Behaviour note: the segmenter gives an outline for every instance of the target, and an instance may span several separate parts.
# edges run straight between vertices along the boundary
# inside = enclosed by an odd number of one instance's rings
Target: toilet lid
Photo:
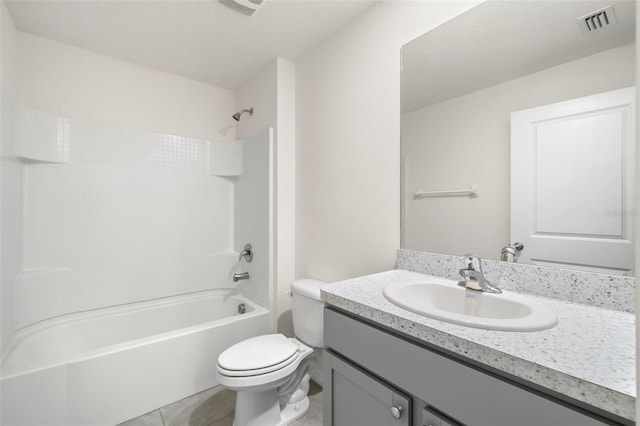
[[[250,374],[262,374],[282,368],[294,361],[297,357],[297,345],[282,334],[271,334],[259,336],[242,341],[230,347],[221,354],[218,359],[218,364],[221,368],[230,372],[235,371],[241,375]]]

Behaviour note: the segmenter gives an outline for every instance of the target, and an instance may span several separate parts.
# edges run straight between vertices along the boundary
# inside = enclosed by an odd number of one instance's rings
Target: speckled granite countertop
[[[629,313],[536,296],[528,296],[548,305],[558,315],[559,325],[549,330],[534,332],[512,332],[494,331],[465,327],[424,317],[395,306],[383,297],[383,288],[391,282],[429,279],[429,275],[399,269],[330,284],[322,287],[322,298],[328,304],[478,362],[624,418],[635,422],[635,316]]]

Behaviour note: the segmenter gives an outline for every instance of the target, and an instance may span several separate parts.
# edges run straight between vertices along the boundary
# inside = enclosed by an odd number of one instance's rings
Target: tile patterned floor
[[[122,423],[117,426],[232,426],[233,421],[236,393],[219,386],[202,392]],[[311,402],[309,412],[302,418],[295,422],[290,426],[322,426],[322,388],[313,381],[310,384],[309,398]]]

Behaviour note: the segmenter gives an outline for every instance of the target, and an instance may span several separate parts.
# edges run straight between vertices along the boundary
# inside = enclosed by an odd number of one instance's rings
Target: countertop
[[[560,323],[550,330],[531,332],[514,332],[494,331],[461,326],[421,316],[391,304],[383,297],[383,289],[390,282],[428,280],[430,275],[398,269],[329,284],[322,287],[321,295],[325,303],[420,340],[488,366],[629,420],[635,421],[635,314],[532,295],[527,296],[544,303],[556,313]]]

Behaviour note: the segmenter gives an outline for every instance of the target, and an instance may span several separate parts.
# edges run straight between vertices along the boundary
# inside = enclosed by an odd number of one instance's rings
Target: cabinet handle
[[[392,406],[391,409],[391,414],[394,419],[399,419],[402,417],[404,410],[405,409],[401,406],[400,405],[396,406]]]

